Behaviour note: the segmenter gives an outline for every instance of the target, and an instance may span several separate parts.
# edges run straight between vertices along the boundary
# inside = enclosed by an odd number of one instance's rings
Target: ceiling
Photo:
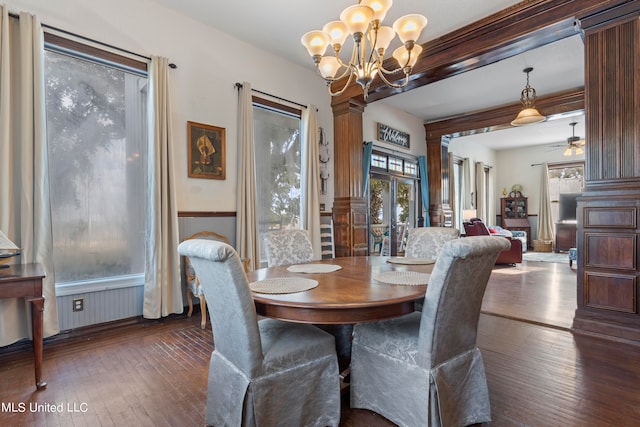
[[[584,47],[580,34],[571,37],[478,69],[443,80],[379,101],[405,111],[427,122],[517,102],[526,82],[526,75],[521,71],[528,66],[535,68],[530,74],[530,83],[536,90],[539,97],[584,86]],[[322,28],[325,23],[337,19],[343,9],[358,2],[355,0],[327,0],[312,2],[296,0],[279,0],[243,2],[239,1],[215,2],[204,0],[152,0],[155,2],[295,63],[313,69],[313,62],[300,42],[301,36],[308,31]],[[395,2],[384,21],[387,26],[400,16],[411,13],[421,13],[430,20],[418,42],[424,43],[518,3],[513,0],[406,0]],[[572,131],[569,122],[576,121],[575,135],[584,135],[584,114],[572,117],[564,117],[534,125],[497,131],[465,137],[497,150],[523,146],[566,142]],[[396,39],[389,49],[393,50],[400,42]],[[345,50],[350,53],[351,47],[346,45]]]

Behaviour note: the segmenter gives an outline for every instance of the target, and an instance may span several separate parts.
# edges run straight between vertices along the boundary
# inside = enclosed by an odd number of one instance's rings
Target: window
[[[552,217],[554,224],[560,220],[559,209],[560,194],[575,193],[581,193],[583,188],[584,180],[584,162],[572,162],[570,163],[548,164],[549,189],[549,196],[551,204]]]
[[[269,230],[300,228],[301,196],[301,112],[297,110],[259,98],[254,97],[253,103],[254,131],[254,147],[256,178],[258,229],[260,235]],[[261,248],[261,260],[266,258]]]
[[[138,62],[136,70],[125,57],[120,63],[116,55],[48,34],[45,38],[45,93],[52,218],[53,252],[57,286],[97,284],[103,289],[105,284],[130,283],[144,273],[145,257],[144,247],[146,218],[147,85],[146,64]]]

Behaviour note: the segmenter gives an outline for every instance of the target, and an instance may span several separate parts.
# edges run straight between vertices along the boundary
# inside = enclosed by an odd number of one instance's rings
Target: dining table
[[[317,286],[307,290],[287,293],[268,293],[252,292],[257,312],[261,316],[293,322],[331,325],[336,324],[352,324],[396,317],[413,312],[415,301],[424,297],[427,287],[427,279],[433,268],[434,261],[417,259],[412,260],[399,257],[367,256],[357,256],[319,260],[303,265],[267,267],[247,273],[247,277],[250,283],[281,279],[291,280],[297,278],[317,282]],[[399,284],[390,283],[385,279],[385,275],[395,281],[394,276],[401,281],[404,275],[409,279],[407,283]]]

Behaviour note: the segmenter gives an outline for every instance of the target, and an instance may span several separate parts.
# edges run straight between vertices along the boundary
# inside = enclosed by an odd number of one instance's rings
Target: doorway
[[[392,175],[372,173],[370,177],[369,196],[369,255],[395,256],[403,255],[409,228],[413,228],[416,223],[416,180]]]

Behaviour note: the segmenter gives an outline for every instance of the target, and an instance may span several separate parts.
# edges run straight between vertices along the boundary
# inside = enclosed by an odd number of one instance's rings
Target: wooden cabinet
[[[576,247],[576,237],[577,223],[569,223],[557,222],[556,227],[555,234],[556,232],[555,252],[568,252],[570,248]]]
[[[527,197],[505,197],[501,199],[501,226],[506,229],[512,231],[525,231],[527,234],[527,246],[532,247],[531,227],[528,221],[527,204]]]

